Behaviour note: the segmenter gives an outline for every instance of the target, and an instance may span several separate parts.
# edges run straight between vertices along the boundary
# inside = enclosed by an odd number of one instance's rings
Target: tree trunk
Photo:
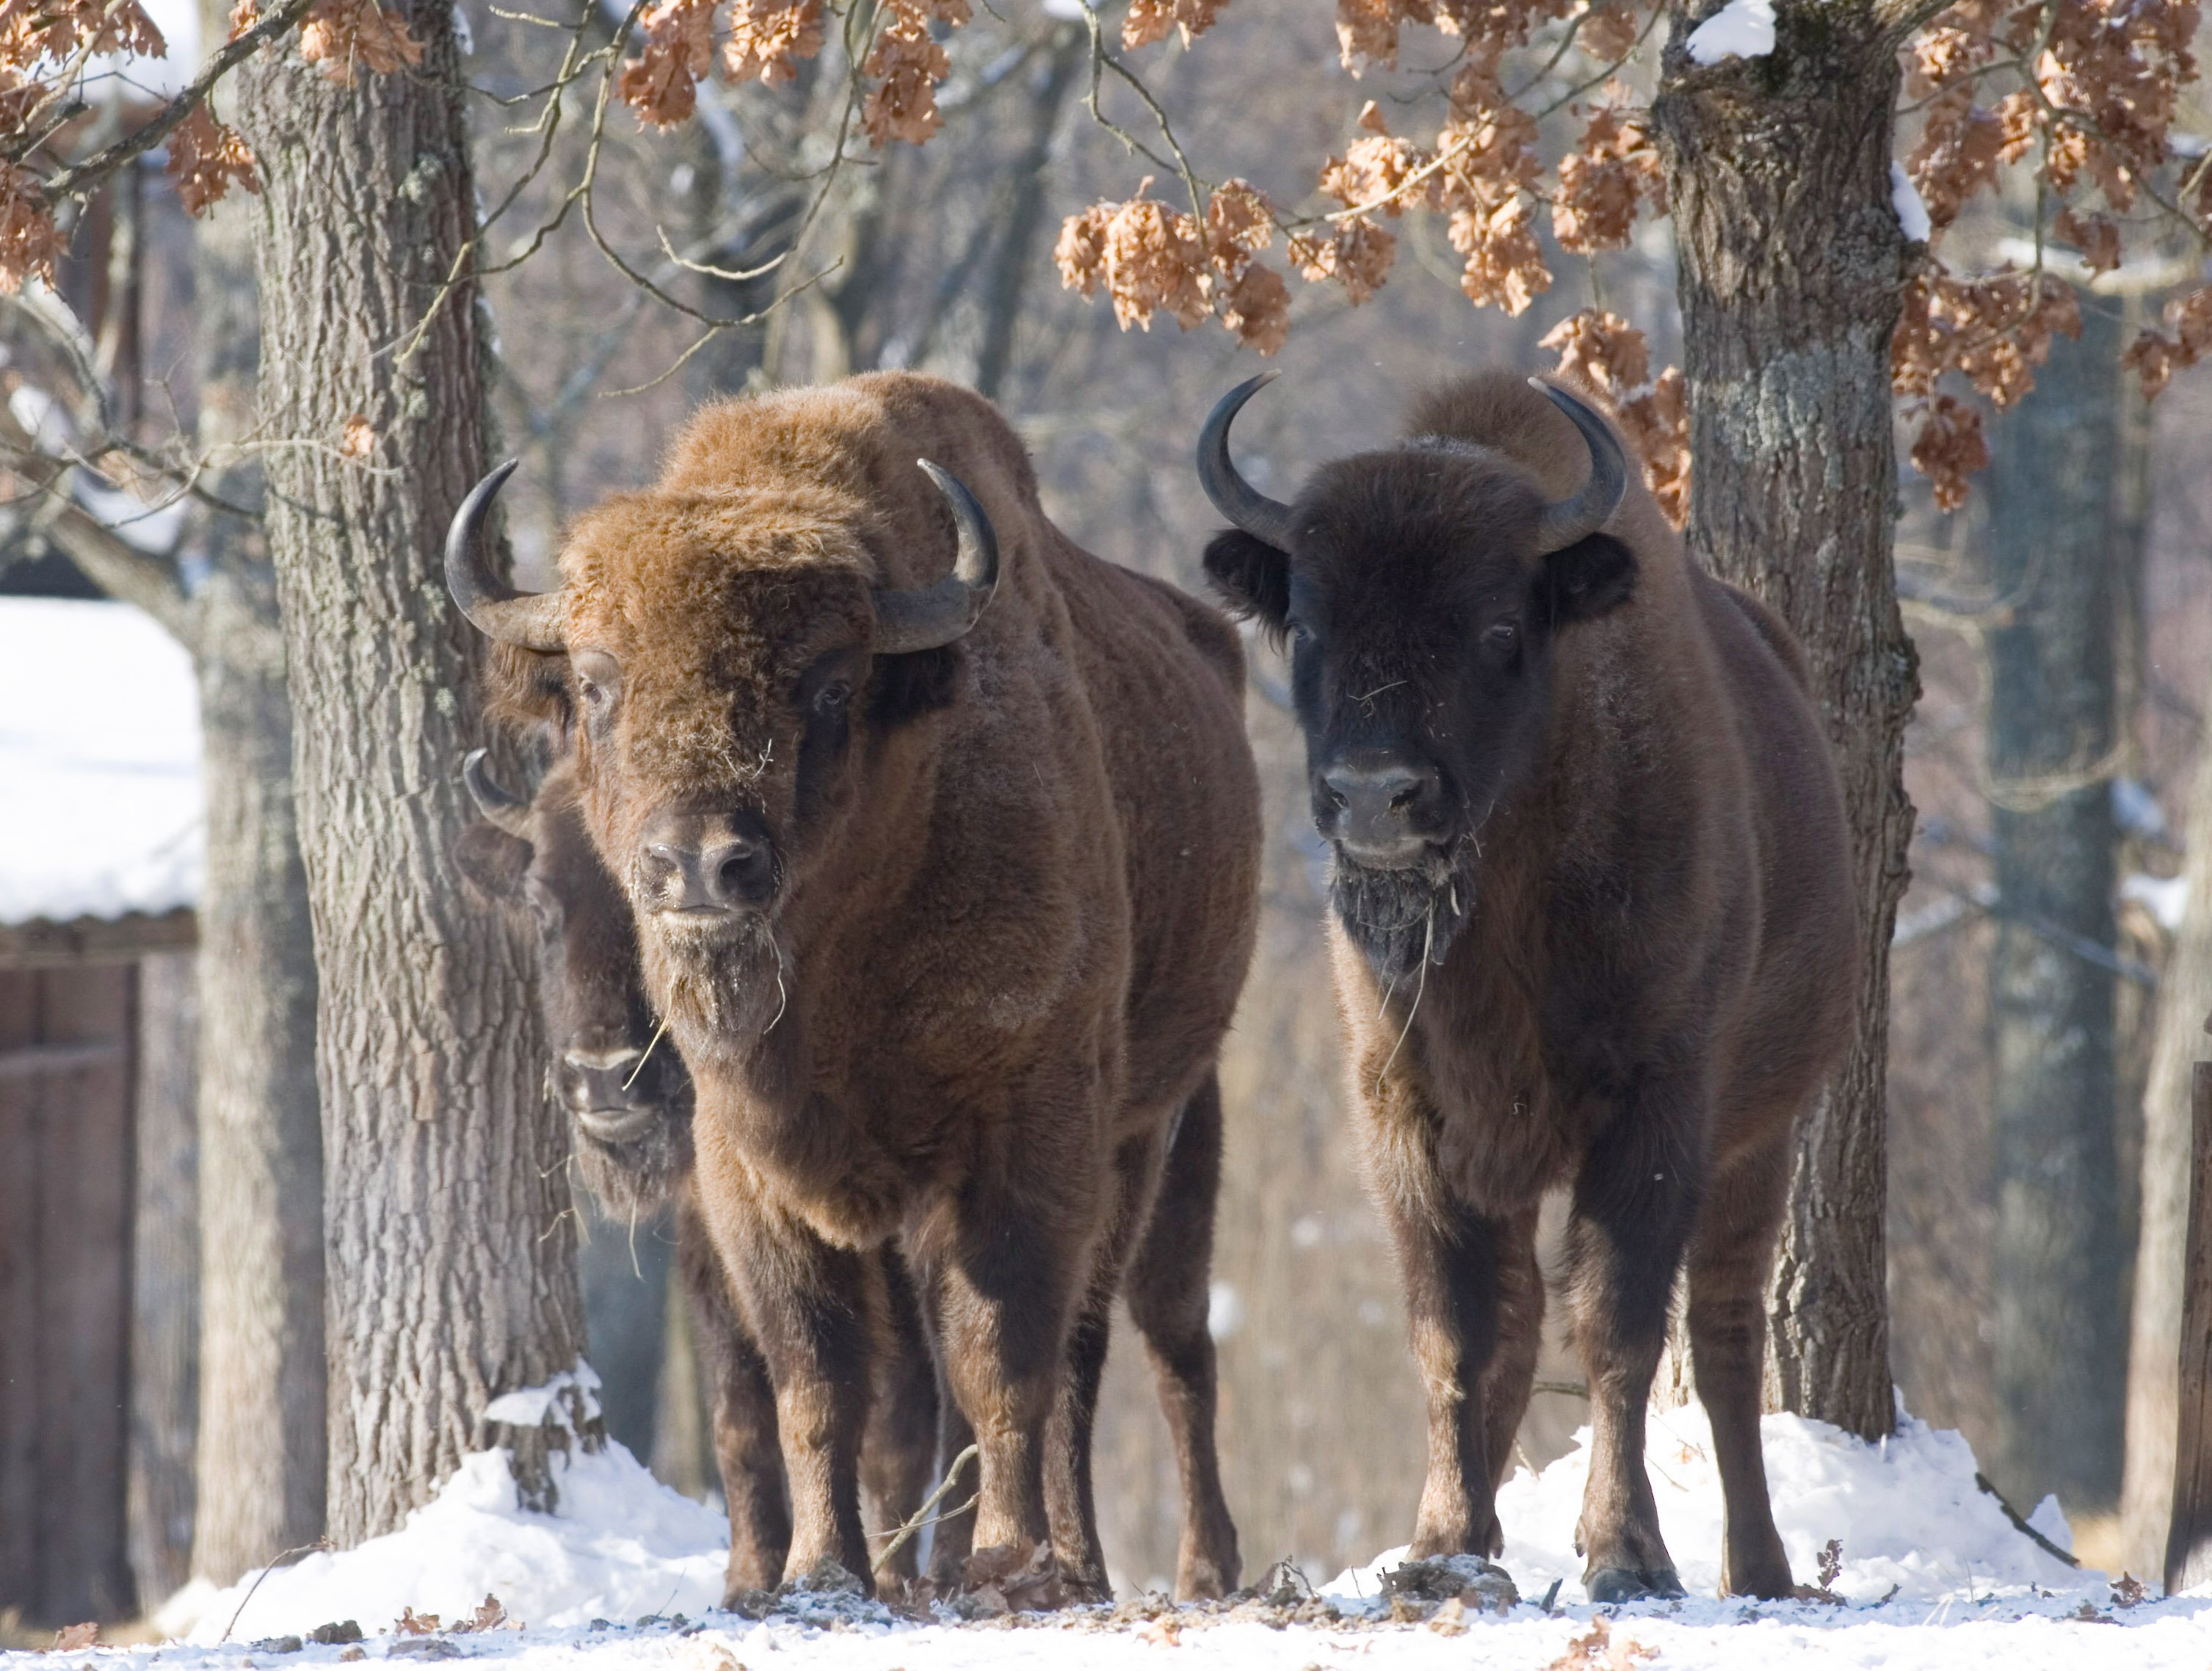
[[[2143,1105],[2141,1230],[2134,1274],[2131,1347],[2127,1374],[2125,1466],[2122,1504],[2124,1564],[2130,1571],[2154,1578],[2163,1572],[2174,1474],[2179,1367],[2191,1146],[2191,1085],[2194,1061],[2212,1056],[2207,1019],[2212,1017],[2212,746],[2202,743],[2186,820],[2185,917],[2161,981],[2155,1049]]]
[[[2055,1491],[2070,1510],[2106,1508],[2118,1492],[2124,1382],[2114,1115],[2113,885],[2117,835],[2109,779],[2115,722],[2113,486],[2118,471],[2121,330],[2113,305],[2084,297],[2081,337],[2056,339],[2033,393],[1995,427],[1990,484],[1992,589],[2011,602],[2009,622],[1989,635],[1990,678],[1987,740],[1999,909],[1990,968],[1997,1216],[1995,1266],[1998,1448],[1990,1471],[2014,1500],[2030,1504]]]
[[[474,641],[439,582],[442,532],[485,461],[486,325],[473,283],[442,289],[473,226],[473,185],[451,7],[416,0],[398,9],[425,55],[416,69],[339,85],[289,52],[258,58],[243,81],[240,118],[265,183],[256,230],[264,346],[261,410],[272,433],[295,443],[270,453],[268,533],[278,581],[293,699],[295,778],[319,979],[317,1065],[323,1115],[330,1400],[329,1533],[342,1546],[394,1528],[474,1447],[511,1437],[526,1502],[547,1500],[546,1435],[492,1431],[483,1416],[491,1399],[571,1368],[583,1343],[564,1168],[566,1131],[541,1094],[544,1058],[523,947],[499,915],[471,907],[449,853],[466,816],[457,764],[481,732],[471,672]]]
[[[196,1137],[198,1002],[191,954],[173,952],[149,955],[138,962],[137,1085],[133,1097],[134,1163],[131,1240],[129,1450],[126,1474],[126,1537],[140,1613],[149,1613],[188,1579],[193,1540],[199,1331]]]
[[[1903,728],[1917,691],[1917,659],[1894,602],[1891,536],[1896,496],[1888,353],[1906,267],[1906,246],[1891,204],[1891,139],[1899,70],[1879,17],[1866,3],[1802,3],[1780,9],[1773,56],[1698,67],[1681,46],[1694,14],[1678,0],[1656,112],[1676,234],[1695,483],[1687,539],[1698,561],[1775,606],[1803,641],[1845,790],[1862,934],[1857,967],[1836,973],[1856,986],[1861,1016],[1849,1055],[1802,1129],[1771,1295],[1771,1399],[1871,1438],[1893,1428],[1885,1272],[1887,967],[1895,905],[1905,887],[1911,811],[1901,779]]]
[[[203,532],[208,566],[194,644],[200,697],[208,858],[198,910],[203,1040],[200,1091],[203,1344],[195,1573],[222,1583],[319,1536],[324,1528],[327,1409],[324,1341],[322,1147],[315,1071],[316,999],[314,950],[294,807],[291,713],[275,582],[261,529],[216,513]],[[250,204],[233,200],[194,223],[193,240],[202,445],[234,444],[252,434],[259,342]],[[214,484],[226,501],[252,506],[262,501],[260,472],[251,465],[225,471]],[[220,0],[202,18],[204,29],[228,28]]]

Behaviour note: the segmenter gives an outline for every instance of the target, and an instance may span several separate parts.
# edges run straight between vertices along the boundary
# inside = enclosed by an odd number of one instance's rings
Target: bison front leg
[[[1569,1239],[1575,1330],[1588,1376],[1592,1421],[1591,1461],[1577,1543],[1586,1559],[1585,1583],[1593,1603],[1684,1594],[1662,1538],[1644,1460],[1647,1402],[1665,1340],[1672,1288],[1695,1208],[1695,1142],[1682,1136],[1705,1129],[1688,1099],[1648,1089],[1632,1100],[1586,1156],[1575,1188]]]
[[[1409,1554],[1415,1558],[1468,1554],[1495,1557],[1504,1544],[1496,1510],[1484,1389],[1498,1343],[1499,1290],[1510,1225],[1443,1197],[1439,1182],[1431,1176],[1418,1190],[1386,1187],[1384,1194],[1407,1300],[1411,1341],[1427,1398],[1429,1446],[1427,1471]]]
[[[881,1299],[871,1255],[833,1247],[796,1220],[717,1189],[702,1198],[724,1266],[736,1276],[744,1316],[769,1366],[793,1526],[783,1575],[787,1581],[805,1577],[825,1559],[833,1559],[871,1588],[870,1560],[860,1517],[859,1461],[870,1408],[874,1317]]]
[[[1091,1237],[1070,1227],[1087,1225],[1090,1214],[1040,1210],[1036,1201],[1002,1189],[978,1189],[959,1202],[948,1224],[930,1224],[916,1243],[928,1250],[921,1260],[939,1328],[945,1384],[974,1432],[981,1470],[970,1563],[1024,1561],[1051,1536],[1044,1488],[1047,1441],[1073,1304],[1085,1273]]]
[[[933,1484],[939,1398],[934,1357],[923,1328],[919,1297],[903,1258],[888,1245],[878,1253],[887,1307],[888,1351],[882,1352],[875,1401],[861,1455],[864,1492],[882,1535],[888,1540],[915,1514]],[[886,1565],[891,1575],[907,1579],[915,1576],[921,1544],[919,1537],[908,1540]]]
[[[678,1209],[678,1261],[713,1393],[712,1426],[715,1455],[730,1521],[732,1543],[726,1580],[725,1605],[746,1590],[772,1588],[781,1580],[792,1538],[772,1384],[761,1352],[739,1321],[732,1289],[696,1206],[687,1196]]]

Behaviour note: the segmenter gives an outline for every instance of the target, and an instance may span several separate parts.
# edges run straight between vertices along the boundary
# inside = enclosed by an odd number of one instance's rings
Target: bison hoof
[[[1623,1568],[1605,1568],[1589,1575],[1584,1583],[1592,1605],[1606,1605],[1645,1600],[1664,1600],[1682,1598],[1686,1593],[1674,1570],[1670,1566],[1643,1571]]]

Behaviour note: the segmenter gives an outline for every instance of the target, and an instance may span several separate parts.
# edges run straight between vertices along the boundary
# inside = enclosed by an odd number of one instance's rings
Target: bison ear
[[[515,897],[535,852],[531,843],[498,829],[487,821],[478,819],[463,829],[455,845],[454,858],[466,881],[495,904]]]
[[[956,691],[960,653],[957,643],[930,649],[877,657],[868,696],[867,715],[871,726],[880,730],[892,729],[922,714],[951,703]]]
[[[1279,640],[1286,632],[1289,602],[1289,563],[1285,553],[1241,529],[1227,529],[1213,537],[1203,554],[1203,568],[1231,612],[1240,619],[1255,619],[1272,636]]]
[[[1545,585],[1551,623],[1554,629],[1602,616],[1628,600],[1633,590],[1638,565],[1634,554],[1624,542],[1604,533],[1595,533],[1547,556],[1544,561]]]

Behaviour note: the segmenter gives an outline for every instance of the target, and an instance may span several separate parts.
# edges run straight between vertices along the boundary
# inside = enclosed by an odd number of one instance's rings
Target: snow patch
[[[523,1510],[504,1449],[471,1454],[431,1502],[410,1514],[402,1529],[341,1553],[314,1554],[290,1567],[249,1574],[227,1590],[200,1596],[189,1641],[213,1646],[239,1614],[230,1637],[237,1642],[306,1632],[326,1623],[354,1619],[369,1633],[389,1630],[405,1607],[453,1619],[470,1616],[488,1595],[495,1595],[512,1617],[534,1626],[580,1627],[597,1618],[623,1620],[679,1612],[693,1616],[720,1603],[729,1541],[725,1517],[660,1484],[621,1444],[611,1443],[600,1452],[556,1454],[552,1460],[560,1509],[550,1515]]]
[[[2187,883],[2185,876],[2163,878],[2140,872],[2126,877],[2118,892],[2122,900],[2142,903],[2162,928],[2170,933],[2179,933],[2184,921],[2187,900]]]
[[[1209,1284],[1207,1327],[1210,1336],[1217,1341],[1227,1340],[1241,1330],[1247,1317],[1247,1308],[1238,1291],[1230,1283],[1217,1279]]]
[[[538,1427],[550,1419],[574,1431],[570,1412],[574,1407],[582,1419],[588,1420],[602,1413],[597,1394],[603,1382],[588,1364],[580,1357],[572,1370],[559,1372],[540,1386],[513,1391],[494,1399],[485,1408],[484,1418],[489,1422],[522,1427]]]
[[[204,868],[197,688],[189,657],[148,615],[120,603],[24,598],[0,599],[0,775],[18,815],[0,820],[0,923],[161,913],[197,902]]]
[[[2057,1494],[2047,1494],[2026,1520],[2032,1529],[2057,1546],[2072,1554],[2074,1548],[2074,1536]]]
[[[1762,1419],[1764,1452],[1777,1523],[1797,1582],[1815,1580],[1822,1549],[1840,1540],[1842,1568],[1832,1590],[1848,1603],[1868,1604],[1887,1599],[1926,1608],[1950,1595],[2031,1597],[2035,1590],[2081,1590],[2088,1581],[2102,1600],[2102,1577],[2069,1568],[2021,1534],[1976,1480],[1977,1464],[1963,1437],[1905,1417],[1888,1440],[1872,1445],[1826,1423],[1780,1413]],[[1709,1421],[1695,1405],[1650,1414],[1647,1461],[1664,1537],[1692,1597],[1714,1597],[1720,1577],[1722,1506]],[[1574,1533],[1589,1468],[1590,1429],[1578,1432],[1574,1449],[1538,1474],[1522,1468],[1499,1490],[1497,1507],[1507,1542],[1500,1559],[1526,1597],[1540,1597],[1555,1579],[1563,1601],[1586,1603]],[[1333,1598],[1376,1597],[1381,1577],[1405,1558],[1398,1549],[1322,1588]],[[2065,1525],[2054,1501],[2047,1506],[2063,1532]]]
[[[1932,230],[1932,222],[1923,202],[1910,176],[1901,165],[1893,161],[1891,167],[1892,199],[1894,212],[1908,240],[1924,243],[1929,239]]]
[[[1684,46],[1693,61],[1701,65],[1711,65],[1730,58],[1751,58],[1769,56],[1774,50],[1776,15],[1772,0],[1729,0],[1729,3],[1692,31]]]

